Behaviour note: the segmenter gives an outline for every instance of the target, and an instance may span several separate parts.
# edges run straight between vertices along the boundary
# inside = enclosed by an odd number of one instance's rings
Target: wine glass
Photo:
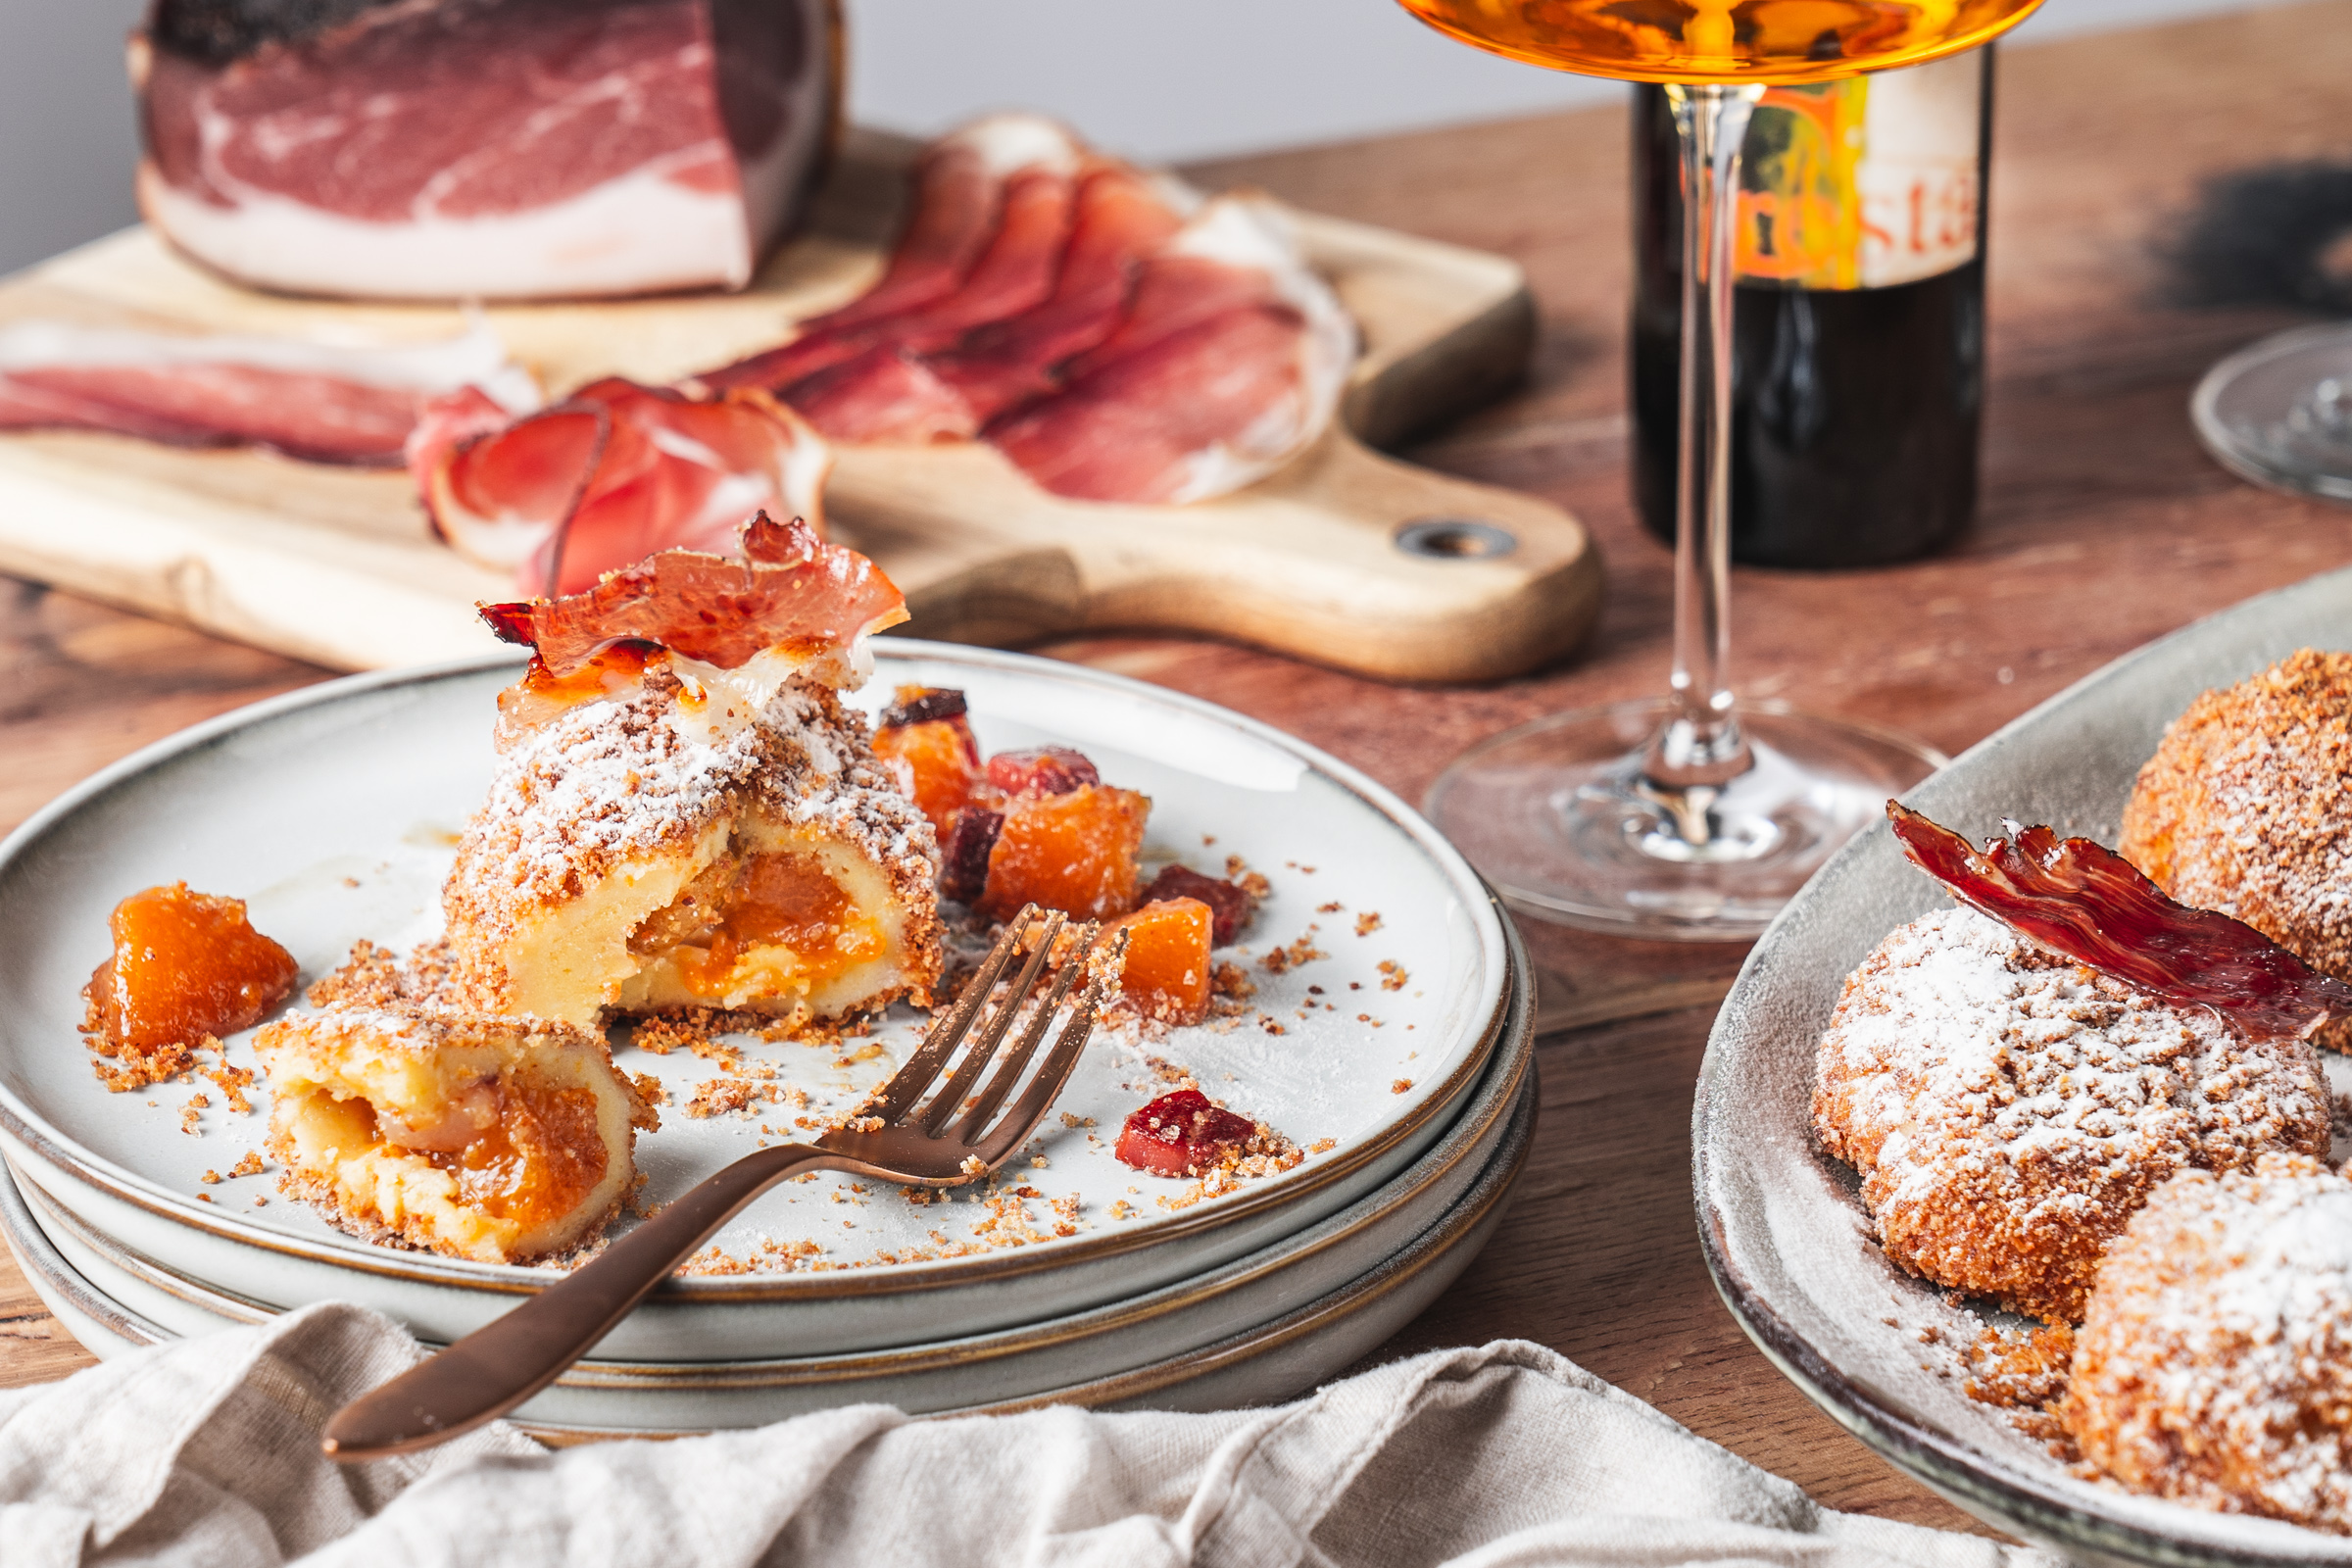
[[[2191,399],[2192,417],[2202,440],[2218,461],[2242,476],[2272,487],[2352,503],[2352,324],[2333,323],[2288,329],[2265,338],[2216,364],[2201,380]]]
[[[1477,47],[1553,69],[1666,85],[1679,131],[1685,212],[1674,664],[1667,696],[1555,714],[1494,737],[1461,756],[1430,790],[1427,812],[1515,907],[1540,916],[1637,936],[1741,941],[1756,935],[1832,851],[1945,759],[1890,731],[1762,703],[1737,704],[1727,678],[1734,237],[1742,137],[1765,85],[1815,81],[1928,62],[1984,44],[2034,12],[2038,0],[1400,0],[1421,21]]]

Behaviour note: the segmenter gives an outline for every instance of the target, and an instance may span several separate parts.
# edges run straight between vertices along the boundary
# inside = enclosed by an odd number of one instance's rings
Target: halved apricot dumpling
[[[976,907],[993,918],[1006,919],[1031,902],[1081,918],[1100,919],[1121,914],[1133,906],[1139,881],[1136,857],[1143,840],[1151,801],[1139,792],[1101,785],[1086,785],[1063,794],[1004,801],[1002,826],[990,851],[986,883]]]
[[[1189,897],[1151,903],[1111,924],[1111,931],[1124,930],[1130,935],[1120,985],[1127,1000],[1145,1014],[1170,1024],[1195,1024],[1205,1018],[1210,994],[1211,953],[1214,913],[1205,903]]]

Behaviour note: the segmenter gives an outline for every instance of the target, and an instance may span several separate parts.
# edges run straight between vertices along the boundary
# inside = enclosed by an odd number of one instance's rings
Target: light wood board
[[[1233,496],[1176,509],[1062,501],[1040,490],[986,445],[845,447],[825,498],[834,536],[873,555],[909,595],[913,634],[1005,646],[1094,627],[1183,629],[1232,637],[1386,678],[1440,682],[1497,678],[1537,666],[1579,641],[1598,612],[1599,563],[1581,524],[1546,501],[1404,466],[1371,450],[1494,394],[1521,372],[1535,322],[1522,272],[1505,259],[1338,220],[1299,215],[1305,246],[1362,327],[1366,348],[1337,427],[1281,472]],[[435,539],[404,473],[338,469],[248,451],[189,452],[98,433],[0,435],[0,568],[340,668],[373,667],[464,654],[488,644],[473,604],[515,596],[511,581],[464,562]],[[853,132],[806,235],[783,248],[745,293],[488,308],[482,315],[557,393],[606,373],[663,383],[783,340],[792,322],[856,295],[874,277],[896,220],[912,142]],[[301,300],[247,292],[180,259],[148,231],[134,227],[0,282],[0,321],[45,317],[94,324],[387,342],[445,337],[465,324],[454,308]],[[1517,547],[1488,559],[1428,559],[1395,542],[1406,522],[1477,519],[1507,529]]]

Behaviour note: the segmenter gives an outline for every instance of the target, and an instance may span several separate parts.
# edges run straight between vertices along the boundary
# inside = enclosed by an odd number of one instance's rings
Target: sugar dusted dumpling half
[[[270,1149],[285,1167],[285,1185],[353,1234],[483,1262],[520,1262],[570,1250],[599,1234],[634,1186],[634,1130],[656,1126],[654,1113],[614,1066],[605,1040],[569,1025],[473,1016],[430,1007],[332,1006],[286,1017],[264,1028],[254,1043],[271,1090]]]
[[[497,769],[489,797],[465,833],[443,895],[458,996],[469,1009],[593,1026],[602,1016],[710,1006],[813,1021],[859,1013],[905,998],[925,1005],[942,965],[934,829],[875,759],[864,718],[842,704],[839,693],[862,678],[865,635],[906,618],[900,592],[863,557],[761,516],[745,528],[743,561],[685,551],[663,551],[575,596],[485,610],[500,635],[535,648],[525,675],[500,698]]]

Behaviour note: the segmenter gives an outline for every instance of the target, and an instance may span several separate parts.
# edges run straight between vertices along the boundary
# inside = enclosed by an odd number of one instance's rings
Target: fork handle
[[[817,1168],[866,1169],[861,1163],[818,1148],[790,1143],[757,1152],[728,1165],[664,1207],[575,1271],[402,1374],[341,1407],[322,1429],[321,1448],[331,1458],[352,1463],[427,1447],[499,1417],[543,1389],[587,1352],[683,1261],[745,1206],[778,1181]]]

